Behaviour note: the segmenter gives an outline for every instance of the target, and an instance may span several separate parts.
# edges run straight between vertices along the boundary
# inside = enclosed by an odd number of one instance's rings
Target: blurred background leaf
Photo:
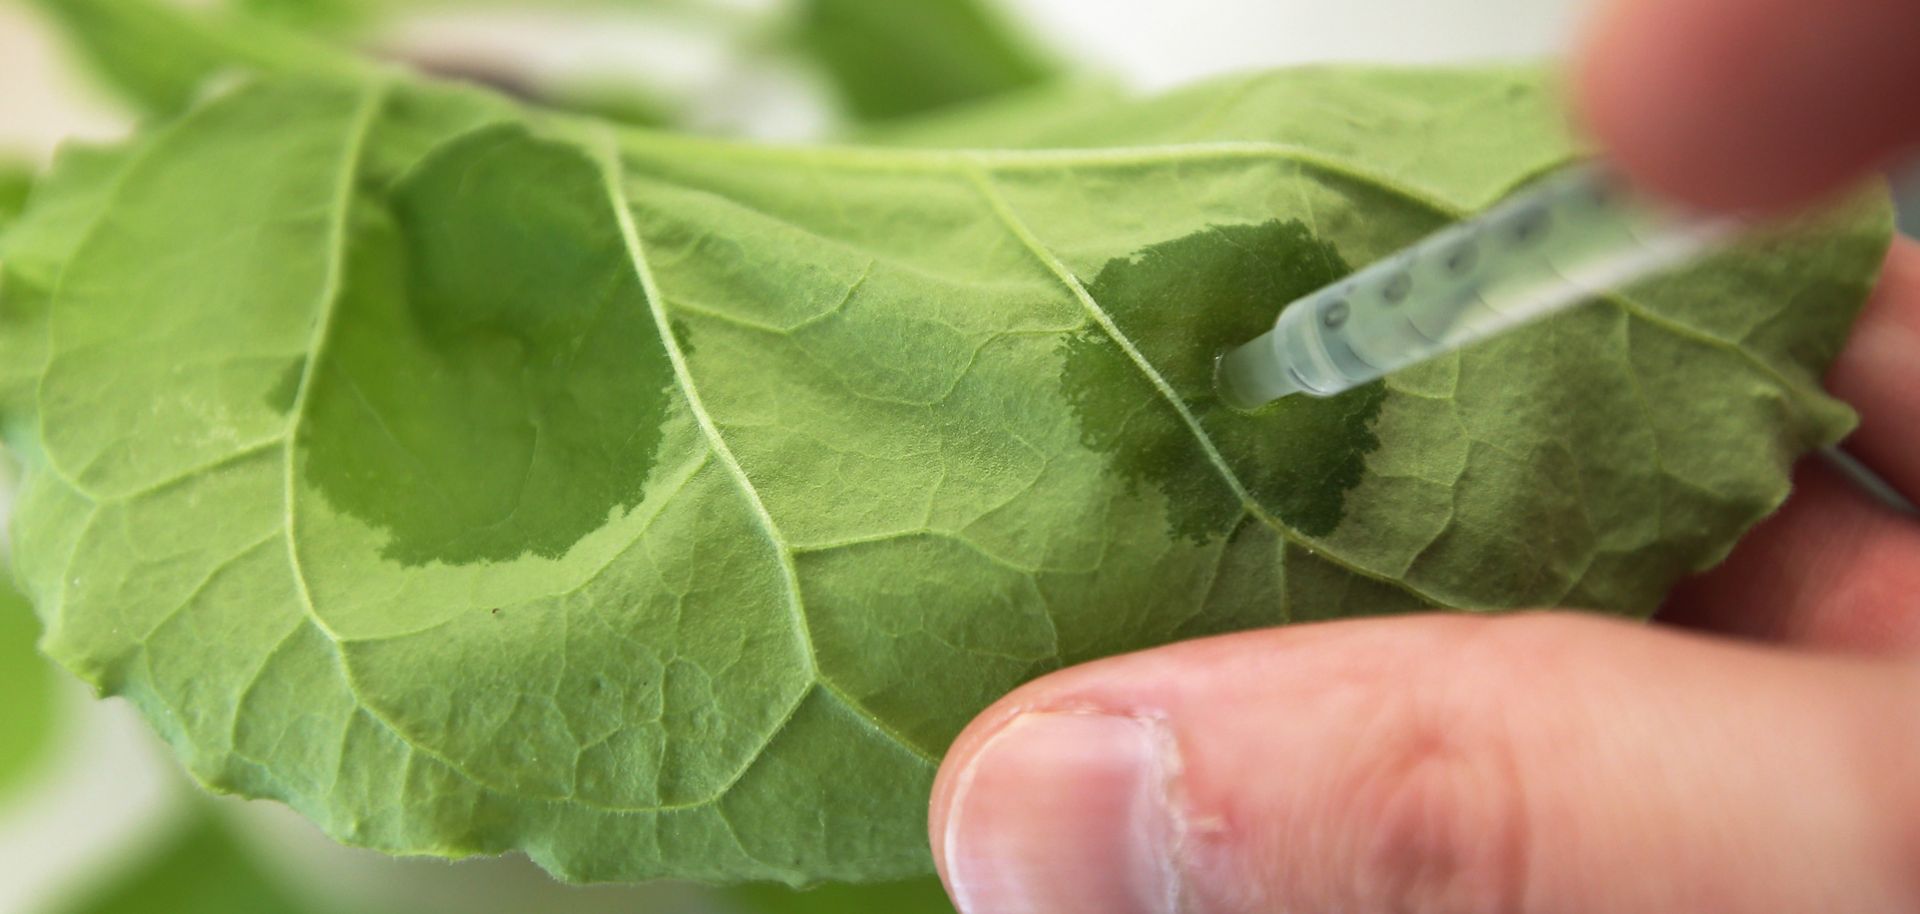
[[[826,72],[849,113],[858,121],[875,121],[919,114],[1041,85],[1061,76],[1055,61],[1043,55],[981,0],[804,0],[797,22],[800,43]]]
[[[295,32],[256,18],[228,16],[208,11],[188,14],[176,6],[154,0],[33,0],[61,28],[75,51],[107,85],[145,113],[167,114],[185,108],[215,76],[230,72],[323,72],[343,68],[348,59]]]
[[[227,74],[329,71],[360,65],[369,47],[408,62],[407,49],[386,47],[381,35],[409,17],[423,12],[529,10],[557,16],[588,11],[662,14],[720,31],[741,61],[793,61],[817,73],[851,123],[872,123],[910,117],[1047,85],[1062,79],[1063,67],[1007,22],[990,0],[801,0],[771,15],[751,15],[718,0],[573,0],[556,4],[486,0],[241,0],[189,6],[165,0],[32,0],[61,30],[100,81],[143,113],[166,114],[182,109],[216,77]],[[664,88],[604,75],[541,80],[515,71],[513,60],[434,60],[429,54],[409,61],[438,73],[485,82],[529,102],[651,126],[684,127],[694,121]]]
[[[238,835],[208,804],[200,803],[167,841],[59,909],[59,914],[382,914],[323,907],[290,891],[248,853]]]
[[[0,157],[0,229],[4,229],[19,213],[24,206],[33,182],[34,168],[27,162]]]
[[[38,635],[38,624],[26,601],[12,584],[10,572],[0,563],[0,697],[0,760],[0,802],[6,801],[24,785],[45,756],[52,740],[57,699],[51,666],[33,648]]]
[[[455,909],[494,914],[551,914],[618,909],[639,914],[678,914],[689,909],[671,900],[677,896],[609,895],[609,887],[578,889],[554,886],[530,896],[523,893],[518,904],[538,904],[537,910],[520,910],[513,900],[452,899],[425,907],[405,901],[417,887],[395,886],[389,903],[369,903],[364,894],[315,892],[310,880],[288,879],[284,864],[262,856],[260,829],[239,826],[249,807],[201,798],[194,801],[184,817],[147,843],[144,849],[55,906],[46,914],[435,914]],[[708,914],[954,914],[937,879],[929,878],[902,883],[871,886],[828,886],[802,893],[776,886],[749,886],[718,892],[696,910]],[[472,870],[476,863],[411,862],[448,872],[450,866]],[[544,880],[544,875],[524,866],[515,873]],[[578,892],[579,906],[568,903],[569,892]],[[388,875],[389,882],[404,881],[407,875]]]
[[[740,910],[740,914],[866,914],[951,914],[955,911],[937,878],[931,877],[902,883],[866,886],[831,885],[800,893],[778,886],[749,886],[731,890],[727,896]]]

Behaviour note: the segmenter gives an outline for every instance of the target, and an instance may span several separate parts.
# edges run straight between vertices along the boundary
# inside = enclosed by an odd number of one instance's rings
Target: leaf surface
[[[364,80],[263,82],[205,103],[128,152],[79,241],[64,245],[44,319],[0,338],[38,356],[29,400],[0,400],[29,472],[16,526],[20,565],[49,624],[48,651],[94,684],[134,700],[201,779],[220,789],[286,800],[343,840],[397,852],[455,855],[519,849],[571,880],[886,880],[927,872],[923,809],[937,758],[970,715],[1021,681],[1066,664],[1191,636],[1271,624],[1438,606],[1483,609],[1552,604],[1647,613],[1679,575],[1711,564],[1785,496],[1791,460],[1845,432],[1852,418],[1816,384],[1870,286],[1888,235],[1885,202],[1861,201],[1807,229],[1330,400],[1292,399],[1251,416],[1218,405],[1210,385],[1213,354],[1258,332],[1282,306],[1571,158],[1549,91],[1532,72],[1492,71],[1308,70],[1271,74],[982,137],[983,148],[765,148],[528,117],[472,92]]]

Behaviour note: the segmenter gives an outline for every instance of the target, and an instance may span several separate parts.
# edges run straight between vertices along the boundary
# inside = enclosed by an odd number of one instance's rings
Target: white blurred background
[[[1009,12],[1067,57],[1147,90],[1222,72],[1308,61],[1343,60],[1432,61],[1560,55],[1575,41],[1587,2],[1580,0],[1004,0]],[[38,784],[0,803],[0,914],[33,914],[102,867],[111,867],[167,833],[193,803],[173,763],[120,701],[94,702],[75,684],[66,697],[71,710],[56,757],[41,767]],[[404,862],[334,847],[282,808],[235,802],[223,807],[246,835],[271,835],[269,866],[310,889],[344,898],[347,911],[371,907],[426,912],[639,910],[677,912],[714,910],[689,889],[567,891],[547,884],[524,861]],[[560,28],[543,17],[491,13],[477,20],[416,22],[399,40],[433,57],[506,53],[536,70],[578,66],[584,61],[616,69],[644,57],[651,75],[699,91],[739,87],[725,75],[738,68],[722,46],[634,29]],[[109,138],[126,129],[126,115],[75,71],[67,69],[46,28],[22,7],[0,0],[0,151],[45,158],[65,138]],[[746,94],[747,108],[773,108],[794,122],[769,132],[805,133],[824,117],[789,97]],[[0,518],[5,513],[4,480],[0,480]],[[747,110],[737,115],[750,120],[767,112]]]

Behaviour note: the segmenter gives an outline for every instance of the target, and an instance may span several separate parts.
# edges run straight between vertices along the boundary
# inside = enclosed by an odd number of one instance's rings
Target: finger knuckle
[[[1528,879],[1528,818],[1513,732],[1503,712],[1514,679],[1505,672],[1529,639],[1477,632],[1436,659],[1417,662],[1410,675],[1380,696],[1381,714],[1354,767],[1343,816],[1351,825],[1351,871],[1347,876],[1364,909],[1413,914],[1491,914],[1522,910]]]

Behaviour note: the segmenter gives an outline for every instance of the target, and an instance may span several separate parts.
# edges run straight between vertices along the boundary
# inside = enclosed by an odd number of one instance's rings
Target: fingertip
[[[1306,812],[1278,809],[1254,776],[1272,776],[1283,794],[1339,776],[1339,765],[1301,766],[1305,760],[1341,755],[1341,739],[1314,749],[1318,736],[1334,734],[1385,684],[1408,672],[1413,657],[1437,658],[1486,629],[1486,619],[1450,614],[1397,619],[1393,625],[1312,624],[1203,639],[1085,664],[1029,683],[983,713],[954,741],[936,778],[928,820],[935,861],[950,895],[964,914],[1079,914],[1170,914],[1177,910],[1212,910],[1214,892],[1260,887],[1246,855],[1260,852],[1266,825],[1244,831],[1222,824],[1244,814],[1278,823]],[[1385,856],[1433,837],[1411,808],[1380,840],[1355,838]],[[1312,881],[1328,870],[1304,865]]]
[[[964,733],[942,768],[933,814],[935,851],[948,885],[965,914],[1129,914],[1261,910],[1560,910],[1570,898],[1593,910],[1696,910],[1702,898],[1715,910],[1891,910],[1906,889],[1884,848],[1887,790],[1909,788],[1907,776],[1872,769],[1888,750],[1909,752],[1910,739],[1874,742],[1909,703],[1886,701],[1913,681],[1866,663],[1765,652],[1592,617],[1544,614],[1493,619],[1429,616],[1299,626],[1175,645],[1062,671],[1027,685]]]
[[[1057,673],[1028,683],[1001,698],[974,718],[951,743],[943,757],[935,778],[929,801],[928,819],[929,839],[936,870],[951,896],[955,895],[948,859],[948,845],[952,830],[951,815],[957,797],[970,779],[977,779],[975,761],[984,747],[1011,722],[1022,715],[1039,709],[1035,701],[1061,674]],[[1067,709],[1052,705],[1053,711]],[[1084,668],[1066,671],[1072,673]]]
[[[1810,4],[1795,0],[1620,0],[1605,11],[1589,33],[1576,64],[1576,104],[1581,121],[1617,166],[1641,185],[1671,199],[1716,210],[1773,211],[1813,202],[1886,162],[1920,135],[1920,108],[1913,87],[1920,78],[1920,56],[1911,51],[1920,36],[1920,16],[1906,0],[1856,0]]]
[[[1177,747],[1152,720],[1102,712],[1037,711],[1017,715],[993,730],[956,763],[933,837],[948,893],[963,914],[1172,914],[1177,899],[1171,863],[1177,828],[1167,789],[1178,769]]]
[[[1895,238],[1875,292],[1853,327],[1852,335],[1827,376],[1830,389],[1860,412],[1861,424],[1847,442],[1847,448],[1911,499],[1920,499],[1920,399],[1914,395],[1920,388],[1920,244],[1908,238]]]

